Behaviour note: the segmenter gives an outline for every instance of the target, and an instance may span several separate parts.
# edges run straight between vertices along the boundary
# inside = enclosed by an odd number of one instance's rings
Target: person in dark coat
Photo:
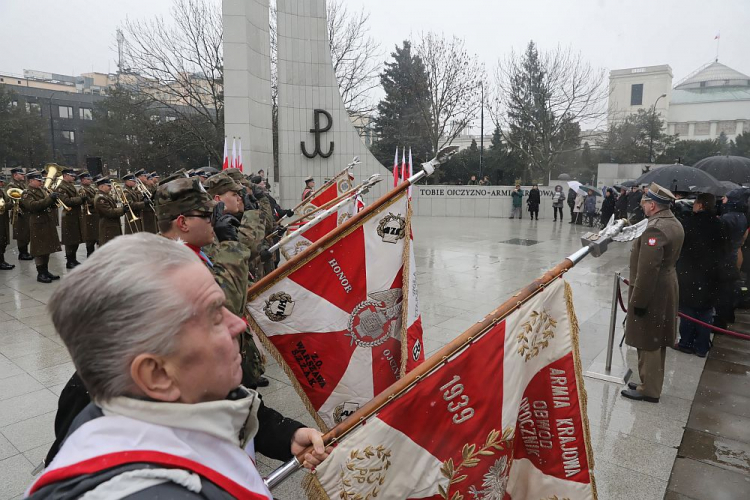
[[[617,219],[626,219],[627,217],[628,197],[627,188],[621,188],[619,196],[615,204],[615,213]]]
[[[58,275],[52,274],[49,270],[49,264],[50,254],[61,251],[60,242],[55,224],[57,213],[57,201],[60,195],[55,192],[49,192],[43,188],[43,177],[40,171],[29,171],[27,175],[28,188],[24,192],[21,199],[21,208],[29,215],[30,239],[30,248],[31,254],[34,258],[37,270],[37,281],[41,283],[49,283],[60,278]]]
[[[721,263],[720,278],[721,282],[716,307],[716,316],[714,324],[725,329],[728,323],[733,323],[735,319],[734,312],[739,295],[739,282],[740,278],[738,261],[740,249],[744,243],[748,228],[748,222],[746,214],[747,208],[747,196],[750,190],[743,188],[730,191],[723,199],[720,218],[730,247]]]
[[[577,195],[576,191],[571,188],[569,188],[567,195],[567,205],[569,206],[571,222],[569,223],[571,224],[575,223],[574,216],[574,209]]]
[[[612,188],[607,188],[604,199],[601,206],[600,215],[600,222],[602,226],[606,226],[612,216],[615,212],[616,206],[616,201],[614,191]]]
[[[81,208],[84,203],[88,201],[86,196],[79,192],[75,185],[75,171],[65,167],[62,171],[62,180],[56,190],[60,197],[60,199],[68,209],[62,209],[61,236],[61,243],[65,246],[66,262],[66,269],[72,269],[81,263],[76,260],[77,249],[82,241],[81,216]]]
[[[531,220],[538,219],[539,207],[541,200],[540,192],[537,184],[534,184],[529,192],[527,199],[527,204],[530,215]]]
[[[98,192],[94,200],[94,205],[99,218],[98,241],[100,247],[104,245],[116,237],[122,235],[121,217],[125,214],[125,208],[116,201],[110,194],[112,187],[110,178],[105,177],[97,180],[97,184]]]
[[[625,335],[625,343],[637,349],[640,384],[631,383],[620,393],[626,398],[654,403],[659,401],[663,385],[666,354],[666,347],[674,345],[676,332],[679,289],[675,266],[679,257],[684,237],[683,229],[668,207],[675,197],[670,191],[653,182],[643,197],[642,203],[648,222],[645,232],[633,242],[630,258],[630,278]]]
[[[595,216],[596,208],[596,196],[593,190],[588,190],[588,193],[584,201],[584,212],[588,220],[589,227],[592,227]]]
[[[3,202],[3,207],[0,211],[0,270],[12,270],[15,266],[5,261],[5,251],[10,239],[10,218],[12,209],[13,201],[5,192],[5,176],[0,175],[0,198]]]
[[[719,257],[726,254],[728,250],[727,241],[723,232],[721,222],[714,212],[716,198],[710,194],[700,194],[692,206],[693,215],[684,218],[682,222],[685,236],[679,259],[676,265],[679,287],[679,312],[707,323],[712,323],[712,312],[719,289]],[[679,328],[680,338],[677,348],[684,353],[694,353],[700,357],[705,357],[709,349],[710,332],[708,328],[681,318]]]
[[[633,186],[630,193],[628,195],[627,216],[629,220],[633,219],[634,215],[639,214],[642,214],[642,209],[640,204],[643,194],[642,190],[637,186]],[[638,221],[642,220],[645,216],[639,215]]]

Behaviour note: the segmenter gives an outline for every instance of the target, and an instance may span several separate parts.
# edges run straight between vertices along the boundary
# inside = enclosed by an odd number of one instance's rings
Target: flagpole
[[[523,288],[487,315],[480,322],[476,323],[393,384],[357,410],[323,436],[323,440],[326,446],[334,444],[356,429],[384,407],[396,400],[419,381],[441,367],[451,358],[522,306],[590,254],[598,256],[606,250],[608,242],[612,241],[612,237],[621,233],[626,224],[625,219],[613,222],[597,234],[591,233],[582,238],[584,246]],[[270,490],[292,475],[301,466],[305,454],[311,452],[311,446],[276,470],[265,479]]]
[[[341,175],[345,173],[356,165],[361,163],[358,156],[357,156],[341,171],[317,190],[305,200],[302,201],[291,210],[295,211],[302,206],[312,199],[320,193],[338,179]]]
[[[291,220],[289,222],[285,227],[291,225],[309,218],[315,214],[322,210],[326,210],[334,204],[342,200],[346,197],[351,197],[351,195],[366,183],[362,183],[343,193],[338,197],[325,203],[319,207],[316,208],[310,212],[301,216],[297,219]],[[383,179],[379,179],[379,181]]]
[[[248,290],[248,300],[268,287],[277,279],[287,273],[289,269],[294,268],[300,260],[307,259],[309,255],[320,253],[322,248],[332,240],[356,225],[364,218],[369,216],[384,204],[393,199],[410,186],[424,177],[433,173],[436,167],[445,162],[458,150],[458,146],[449,146],[440,150],[435,158],[426,163],[422,164],[423,170],[415,174],[392,190],[383,195],[371,205],[362,210],[304,250],[252,285]]]
[[[301,227],[293,233],[284,237],[268,249],[271,254],[280,248],[292,238],[297,236],[317,225],[339,209],[352,198],[351,194],[346,197],[342,196],[337,203],[320,213],[314,218]],[[368,190],[372,186],[382,180],[380,174],[373,174],[368,180],[360,185],[353,193],[355,196]]]

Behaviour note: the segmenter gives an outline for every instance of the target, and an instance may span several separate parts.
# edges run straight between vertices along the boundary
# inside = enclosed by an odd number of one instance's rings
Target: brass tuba
[[[50,163],[44,166],[45,175],[43,187],[48,194],[57,188],[62,181],[61,167],[55,163]],[[67,211],[71,211],[72,209],[66,205],[62,200],[58,199],[57,202],[57,207],[62,208]]]

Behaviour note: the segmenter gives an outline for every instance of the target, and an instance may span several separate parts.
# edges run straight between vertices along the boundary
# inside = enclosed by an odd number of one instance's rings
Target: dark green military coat
[[[4,200],[5,204],[4,208],[0,216],[0,253],[4,253],[7,246],[10,242],[10,215],[12,207],[12,201],[5,193],[5,188],[0,188],[0,199]]]
[[[74,184],[66,181],[62,181],[56,190],[60,194],[60,199],[70,210],[62,209],[61,222],[61,243],[64,245],[79,245],[82,241],[81,218],[80,214],[83,201]]]
[[[126,208],[125,213],[127,218],[124,224],[124,234],[131,234],[143,231],[143,210],[145,206],[141,193],[134,188],[124,187],[124,193],[132,211],[139,220],[130,223],[132,217],[130,211]]]
[[[21,206],[29,215],[30,241],[30,254],[35,257],[48,255],[61,250],[60,243],[55,222],[57,215],[57,208],[54,201],[42,188],[29,188],[25,191],[21,201]]]
[[[649,217],[647,230],[633,242],[630,260],[630,279],[626,328],[626,344],[636,348],[651,351],[674,344],[677,327],[677,311],[679,299],[679,290],[675,266],[679,257],[684,237],[683,227],[670,210],[666,209]],[[646,309],[646,314],[640,317],[635,314],[634,308]]]
[[[29,216],[21,207],[19,207],[18,214],[16,221],[13,227],[13,239],[17,240],[19,246],[23,246],[28,245],[30,239]],[[9,188],[15,188],[25,190],[26,188],[26,182],[11,180],[6,187],[6,191]]]
[[[94,242],[98,241],[99,221],[99,216],[94,205],[94,201],[98,191],[92,184],[88,186],[82,186],[81,188],[86,194],[88,198],[88,202],[81,207],[81,220],[82,240],[85,242]],[[87,213],[87,207],[90,214]]]
[[[156,198],[156,188],[152,186],[151,187],[147,186],[147,188],[151,195],[152,204],[145,203],[145,205],[142,214],[142,226],[144,231],[155,234],[158,232],[157,227],[156,217],[153,205],[153,203]]]
[[[100,191],[95,198],[94,203],[99,219],[98,243],[101,246],[118,236],[122,235],[121,217],[124,215],[124,207],[117,207],[117,202],[111,196]]]

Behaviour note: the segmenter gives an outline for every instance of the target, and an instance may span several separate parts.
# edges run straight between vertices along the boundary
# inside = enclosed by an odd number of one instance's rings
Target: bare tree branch
[[[466,127],[474,117],[480,106],[480,85],[484,78],[484,71],[476,57],[471,55],[465,50],[463,40],[456,37],[449,39],[433,33],[421,34],[416,47],[417,53],[422,60],[428,75],[428,83],[430,102],[424,105],[421,110],[424,120],[429,126],[433,151],[437,151],[444,146],[450,144]]]

